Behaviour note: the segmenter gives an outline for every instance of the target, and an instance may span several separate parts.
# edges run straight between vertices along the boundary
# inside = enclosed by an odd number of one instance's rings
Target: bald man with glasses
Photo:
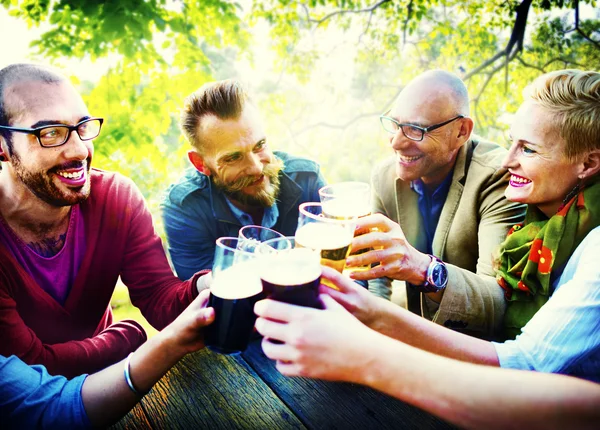
[[[392,295],[392,280],[406,281],[406,306],[414,312],[447,327],[484,337],[490,336],[501,321],[504,311],[504,297],[495,280],[492,265],[492,254],[512,226],[523,219],[525,206],[505,200],[504,193],[510,174],[500,166],[506,150],[493,143],[485,142],[473,136],[473,121],[469,116],[469,101],[467,89],[459,77],[445,71],[433,70],[418,76],[404,88],[392,108],[380,117],[383,128],[389,132],[389,142],[394,154],[375,168],[372,177],[374,197],[373,215],[359,220],[359,227],[372,232],[354,238],[352,249],[375,247],[373,251],[348,258],[348,266],[379,262],[366,272],[353,272],[352,278],[369,281],[369,289],[375,294],[389,300]]]

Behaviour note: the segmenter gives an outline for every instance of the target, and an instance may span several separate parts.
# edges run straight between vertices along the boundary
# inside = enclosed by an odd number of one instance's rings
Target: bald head
[[[0,125],[10,125],[10,121],[21,113],[23,106],[11,104],[7,104],[11,90],[17,88],[19,84],[26,82],[59,83],[67,80],[65,77],[53,69],[45,66],[30,64],[12,64],[0,70]]]
[[[432,105],[444,116],[453,116],[458,115],[469,116],[469,98],[467,89],[463,81],[456,75],[443,70],[432,70],[424,73],[412,80],[402,91],[398,98],[396,105],[404,105],[408,103],[412,104],[418,111],[421,106]]]

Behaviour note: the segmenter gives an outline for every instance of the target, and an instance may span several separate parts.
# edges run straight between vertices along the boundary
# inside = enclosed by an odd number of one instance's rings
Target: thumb
[[[213,308],[211,307],[207,307],[209,308],[202,308],[199,312],[196,319],[197,325],[199,328],[202,327],[209,325],[214,321],[215,313]]]
[[[200,306],[203,308],[207,306],[210,294],[210,290],[209,289],[205,289],[200,292],[198,296],[198,300],[200,301]]]

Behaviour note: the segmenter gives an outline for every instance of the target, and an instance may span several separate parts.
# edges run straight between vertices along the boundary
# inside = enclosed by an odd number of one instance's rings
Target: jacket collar
[[[438,257],[445,244],[450,225],[460,202],[468,169],[474,146],[474,142],[470,140],[460,148],[455,161],[450,188],[440,216],[433,240],[432,249],[434,254]],[[423,232],[423,222],[418,205],[418,194],[410,188],[410,184],[396,177],[395,188],[399,223],[409,243],[422,252],[426,251],[426,238]]]

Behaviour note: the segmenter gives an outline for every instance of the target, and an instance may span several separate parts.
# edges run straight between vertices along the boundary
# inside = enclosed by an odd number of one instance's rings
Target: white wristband
[[[131,357],[134,353],[130,353],[126,359],[125,361],[124,368],[124,374],[125,380],[131,391],[139,397],[143,397],[146,393],[141,393],[134,387],[130,374],[130,363]]]

